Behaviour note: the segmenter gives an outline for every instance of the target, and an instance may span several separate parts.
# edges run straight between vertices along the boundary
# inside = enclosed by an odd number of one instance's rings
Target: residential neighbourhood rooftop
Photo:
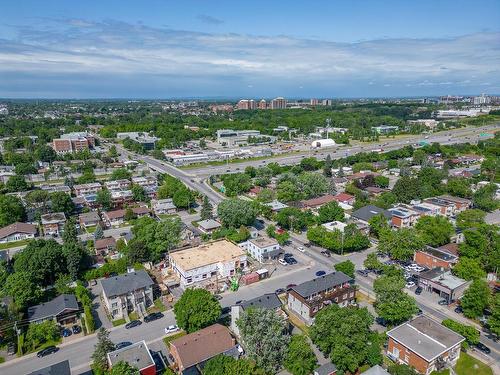
[[[67,309],[78,310],[79,308],[75,295],[71,294],[62,294],[48,302],[44,303],[34,306],[28,308],[28,319],[31,321],[36,321],[55,316]]]
[[[153,285],[154,283],[149,275],[143,270],[137,271],[120,275],[101,280],[101,284],[104,292],[108,297],[123,295],[133,291]]]
[[[268,293],[250,300],[245,300],[238,304],[240,306],[244,309],[249,308],[253,308],[276,309],[281,307],[282,303],[278,296],[274,293]]]
[[[422,315],[407,322],[387,332],[387,335],[428,361],[433,360],[451,348],[465,340],[465,338],[439,323],[426,316]]]
[[[353,217],[361,220],[367,222],[373,217],[380,214],[384,215],[387,219],[391,219],[392,216],[390,212],[387,210],[377,207],[373,205],[367,205],[353,212],[352,212],[351,216]]]
[[[291,289],[295,291],[300,295],[305,298],[309,297],[314,294],[325,290],[333,286],[342,284],[352,282],[352,278],[344,274],[343,272],[337,271],[313,279],[292,287]]]
[[[37,231],[37,227],[34,225],[26,223],[18,222],[12,224],[2,228],[0,228],[0,239],[7,237],[13,234],[18,233],[35,234]]]
[[[196,247],[170,253],[170,256],[175,263],[182,269],[187,270],[198,268],[204,265],[228,261],[237,257],[244,256],[246,253],[240,247],[229,241],[225,240],[220,240],[201,245]]]
[[[123,361],[140,370],[151,366],[156,365],[147,346],[145,341],[141,341],[128,346],[111,352],[107,354],[108,359],[111,365],[111,367],[119,362]]]

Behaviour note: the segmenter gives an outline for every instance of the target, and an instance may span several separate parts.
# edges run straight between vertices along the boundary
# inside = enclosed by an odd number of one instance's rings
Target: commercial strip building
[[[140,144],[146,150],[154,150],[156,143],[159,139],[159,138],[150,135],[146,133],[140,132],[119,132],[116,136],[118,140],[123,140],[127,139],[127,138]]]
[[[448,268],[437,267],[436,268],[420,273],[418,279],[418,285],[427,291],[436,293],[448,302],[448,304],[460,299],[471,283],[471,281],[467,281],[454,276]]]
[[[460,347],[465,338],[435,321],[424,315],[421,315],[387,332],[389,338],[387,350],[387,355],[395,361],[415,368],[419,373],[427,375],[435,371],[440,371],[446,368],[455,366],[460,355]]]
[[[186,165],[205,162],[226,160],[238,158],[247,158],[265,156],[272,156],[272,150],[268,147],[263,146],[259,147],[255,146],[256,147],[240,148],[217,150],[200,151],[192,153],[189,153],[182,150],[165,150],[164,154],[167,160],[178,166]]]
[[[449,269],[453,267],[458,261],[458,256],[441,249],[428,246],[425,248],[415,252],[414,257],[414,262],[419,265],[431,269],[438,268],[444,268]]]
[[[238,246],[226,240],[219,240],[188,249],[173,252],[169,253],[169,261],[170,267],[179,280],[180,286],[184,288],[201,283],[207,283],[225,279],[235,275],[238,270],[246,269],[247,263],[247,256],[245,251]]]

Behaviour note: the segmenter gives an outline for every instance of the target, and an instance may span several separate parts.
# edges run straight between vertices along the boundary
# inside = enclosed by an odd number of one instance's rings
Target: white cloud
[[[312,87],[316,84],[337,84],[341,82],[359,81],[376,88],[375,80],[392,82],[382,87],[468,86],[489,83],[500,84],[500,33],[480,33],[447,39],[389,39],[344,43],[293,38],[286,36],[262,36],[231,34],[214,34],[148,27],[109,20],[100,23],[76,19],[72,19],[38,28],[19,28],[16,40],[0,40],[0,73],[19,74],[26,73],[44,75],[99,74],[120,75],[167,75],[205,79],[227,77],[249,78],[270,83],[274,81],[299,80]]]

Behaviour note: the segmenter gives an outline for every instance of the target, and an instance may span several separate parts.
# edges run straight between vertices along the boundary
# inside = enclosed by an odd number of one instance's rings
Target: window
[[[409,362],[409,358],[407,354],[405,354],[404,358],[404,362],[407,363]]]
[[[118,302],[113,302],[112,304],[112,308],[116,308],[118,304],[116,303]]]
[[[112,315],[114,316],[118,314],[118,310],[116,308],[114,311],[113,309]]]
[[[393,356],[397,358],[399,358],[399,349],[395,347],[393,349]]]

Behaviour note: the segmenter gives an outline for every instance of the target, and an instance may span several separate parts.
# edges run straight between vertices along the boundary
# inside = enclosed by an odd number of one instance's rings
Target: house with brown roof
[[[16,222],[0,229],[0,243],[5,243],[24,240],[30,239],[34,238],[37,232],[37,227],[31,224]]]
[[[95,226],[99,223],[101,219],[97,211],[92,211],[84,213],[83,213],[79,215],[78,220],[81,228],[85,228]]]
[[[323,205],[331,202],[335,200],[334,196],[330,194],[328,194],[323,196],[311,199],[305,200],[299,202],[299,206],[304,209],[310,209],[314,210],[317,209]]]
[[[94,245],[96,253],[102,255],[102,256],[106,256],[110,251],[114,251],[116,248],[116,240],[112,237],[107,237],[96,240]]]
[[[204,363],[217,355],[222,354],[238,358],[240,354],[240,348],[228,329],[220,324],[215,324],[203,329],[173,340],[169,344],[169,351],[173,358],[178,374],[184,374],[197,373]]]
[[[103,220],[108,227],[113,226],[118,226],[124,223],[125,219],[126,209],[120,209],[118,210],[108,211],[103,213]],[[150,210],[148,207],[140,206],[138,207],[133,207],[132,210],[136,217],[150,216]]]
[[[56,236],[60,234],[66,221],[66,215],[62,212],[55,213],[50,213],[41,215],[41,222],[44,234],[47,235],[52,235]]]
[[[334,196],[334,200],[338,202],[339,203],[343,203],[352,206],[355,202],[355,196],[345,193],[340,193]]]

